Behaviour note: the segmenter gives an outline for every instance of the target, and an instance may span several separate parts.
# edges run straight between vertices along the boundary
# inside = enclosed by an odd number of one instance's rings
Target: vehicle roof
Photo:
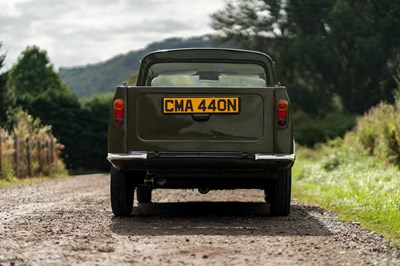
[[[142,59],[137,82],[137,85],[144,85],[145,75],[150,66],[156,63],[169,62],[173,62],[210,61],[220,62],[249,63],[249,62],[261,65],[266,69],[268,76],[270,86],[274,86],[275,84],[273,68],[274,61],[266,54],[259,52],[247,50],[220,48],[186,48],[182,49],[159,50],[148,54]]]

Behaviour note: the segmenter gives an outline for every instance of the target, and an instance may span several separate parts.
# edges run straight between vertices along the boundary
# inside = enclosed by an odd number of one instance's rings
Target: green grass
[[[12,166],[8,164],[4,164],[2,170],[0,177],[0,188],[15,186],[24,185],[41,182],[53,179],[60,179],[69,177],[67,170],[65,168],[64,164],[61,160],[57,160],[55,164],[51,167],[47,167],[39,176],[22,178],[15,178],[14,171]]]
[[[56,179],[62,179],[67,178],[70,176],[63,174],[61,175],[57,175],[53,177],[44,176],[28,178],[20,179],[15,178],[15,179],[10,180],[6,180],[0,179],[0,188],[11,187],[19,186],[22,185],[26,185],[43,182]]]
[[[0,188],[11,187],[19,186],[22,185],[26,185],[43,182],[50,180],[57,179],[67,178],[69,176],[65,175],[59,175],[61,176],[53,177],[34,177],[30,178],[18,179],[16,178],[12,180],[8,180],[8,181],[0,179]]]
[[[298,157],[293,170],[293,197],[320,206],[338,213],[340,219],[351,222],[360,222],[362,227],[382,235],[395,246],[400,247],[400,170],[394,166],[385,164],[373,157],[367,156],[356,144],[348,143],[340,139],[313,150],[300,148],[297,153]]]

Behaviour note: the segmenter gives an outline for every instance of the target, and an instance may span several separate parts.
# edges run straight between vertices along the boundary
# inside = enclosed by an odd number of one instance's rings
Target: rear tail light
[[[121,99],[116,99],[114,102],[113,106],[114,110],[114,124],[118,127],[122,127],[124,124],[124,101]]]
[[[283,128],[284,127],[287,125],[288,107],[289,105],[287,101],[285,100],[279,100],[277,103],[277,124],[278,126]]]

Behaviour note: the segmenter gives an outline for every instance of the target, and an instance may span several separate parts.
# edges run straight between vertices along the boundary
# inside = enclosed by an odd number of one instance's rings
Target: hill
[[[90,64],[85,66],[69,67],[61,67],[59,71],[62,79],[72,90],[78,97],[86,97],[105,92],[113,92],[115,87],[125,81],[133,73],[138,71],[140,61],[146,54],[156,50],[179,48],[209,47],[213,47],[217,46],[208,36],[201,36],[200,37],[184,38],[172,38],[150,44],[143,49],[116,56],[106,61],[95,64]]]

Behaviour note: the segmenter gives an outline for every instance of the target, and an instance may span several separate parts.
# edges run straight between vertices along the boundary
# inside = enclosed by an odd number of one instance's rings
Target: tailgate
[[[195,152],[256,152],[273,153],[273,146],[274,88],[267,88],[263,87],[253,88],[199,87],[129,87],[127,95],[127,151]]]

